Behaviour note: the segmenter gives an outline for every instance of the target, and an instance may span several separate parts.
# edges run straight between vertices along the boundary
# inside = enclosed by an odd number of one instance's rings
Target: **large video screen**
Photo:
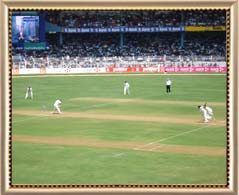
[[[39,16],[13,16],[12,19],[12,40],[13,44],[15,44],[20,47],[24,45],[24,43],[30,43],[39,42]]]

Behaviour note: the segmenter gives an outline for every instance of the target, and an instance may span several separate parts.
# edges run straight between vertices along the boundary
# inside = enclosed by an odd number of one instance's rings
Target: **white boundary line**
[[[145,144],[141,146],[134,148],[136,150],[140,150],[149,145],[150,145],[161,142],[167,140],[180,136],[193,132],[194,132],[207,127],[211,127],[208,125],[207,125],[197,128],[187,131],[171,136],[164,138],[161,139],[153,142],[151,142],[147,144]],[[156,148],[160,146],[157,146],[152,148],[149,150],[153,150],[153,148]]]

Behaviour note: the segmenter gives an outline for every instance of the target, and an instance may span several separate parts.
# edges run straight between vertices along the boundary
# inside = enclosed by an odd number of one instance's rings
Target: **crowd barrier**
[[[226,67],[216,66],[218,67],[210,66],[204,66],[184,67],[177,66],[173,67],[167,67],[154,66],[150,67],[111,67],[91,68],[40,68],[28,68],[30,69],[25,68],[21,69],[17,68],[13,69],[12,72],[13,75],[32,74],[61,74],[82,73],[137,73],[144,72],[142,73],[151,72],[160,72],[164,73],[168,72],[173,73],[187,73],[189,72],[194,73],[198,73],[202,72],[211,73],[215,72],[218,73],[224,73],[228,70],[227,69]]]

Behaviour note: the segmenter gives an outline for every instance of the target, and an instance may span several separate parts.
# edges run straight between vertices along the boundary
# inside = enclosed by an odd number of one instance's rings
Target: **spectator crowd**
[[[58,35],[54,34],[48,35],[49,49],[37,51],[38,50],[13,50],[13,56],[20,56],[30,63],[28,64],[33,64],[33,57],[37,59],[42,59],[45,67],[49,65],[48,61],[52,58],[61,60],[65,59],[66,65],[70,59],[78,63],[85,61],[85,64],[93,64],[95,59],[100,59],[101,63],[105,59],[114,59],[120,61],[124,60],[133,61],[131,60],[140,61],[155,61],[162,62],[171,59],[171,61],[184,61],[203,60],[212,61],[216,58],[225,61],[226,52],[225,33],[221,33],[221,35],[210,33],[190,33],[185,35],[184,45],[180,45],[180,33],[125,33],[123,44],[120,46],[120,35],[117,33],[100,33],[86,34],[65,34],[63,43],[61,46],[56,40]]]
[[[126,10],[122,11],[93,11],[51,11],[47,12],[46,16],[46,20],[50,23],[55,24],[59,26],[66,27],[82,28],[87,27],[98,27],[102,28],[111,27],[169,27],[190,26],[225,26],[226,17],[225,10],[195,10],[176,11],[178,10],[170,11],[162,11],[158,10],[146,11],[141,10],[139,11]]]
[[[94,66],[105,66],[112,63],[116,64],[145,63],[160,63],[165,64],[166,60],[175,63],[187,64],[194,61],[226,61],[226,33],[225,32],[181,32],[135,33],[123,33],[123,35],[119,33],[62,33],[60,42],[58,33],[46,33],[46,41],[48,44],[48,48],[44,50],[37,50],[13,49],[12,53],[14,65],[20,64],[25,67],[37,67],[58,66],[63,63],[67,66],[79,66],[83,67]],[[220,10],[151,10],[90,10],[74,11],[52,10],[46,12],[45,18],[47,22],[63,27],[75,28],[98,27],[102,28],[113,27],[168,27],[191,26],[225,26],[226,20],[226,10]]]

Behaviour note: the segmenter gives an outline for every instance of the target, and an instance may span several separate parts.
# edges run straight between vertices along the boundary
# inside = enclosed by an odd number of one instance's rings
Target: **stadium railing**
[[[199,65],[206,66],[226,66],[226,61],[225,57],[219,56],[156,56],[158,57],[143,56],[131,57],[133,56],[119,57],[76,57],[71,57],[67,56],[59,57],[45,57],[47,58],[39,57],[41,58],[33,57],[27,57],[25,58],[21,56],[13,56],[12,59],[14,66],[20,68],[41,68],[45,67],[58,68],[78,68],[101,67],[107,67],[112,66],[117,67],[140,66],[146,66],[148,67],[157,65],[164,66],[195,66]]]

